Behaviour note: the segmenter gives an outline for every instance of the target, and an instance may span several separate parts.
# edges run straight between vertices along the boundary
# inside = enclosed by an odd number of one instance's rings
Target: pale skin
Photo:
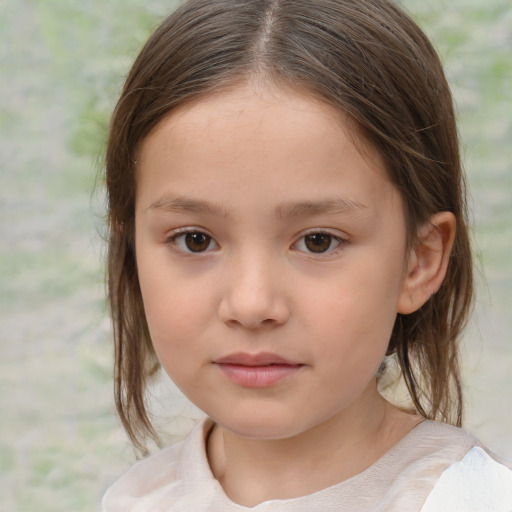
[[[141,290],[153,344],[164,369],[188,397],[216,422],[206,449],[212,472],[232,501],[250,507],[267,500],[298,497],[333,485],[365,470],[417,425],[421,418],[403,412],[384,400],[377,390],[376,373],[385,354],[396,315],[414,312],[440,287],[444,278],[455,231],[455,219],[449,212],[439,212],[417,230],[417,243],[407,247],[405,215],[400,195],[388,179],[380,156],[361,140],[339,112],[302,92],[253,83],[240,85],[202,98],[168,115],[144,140],[137,155],[136,250]],[[222,361],[234,354],[285,359],[286,376],[273,381],[239,381]]]

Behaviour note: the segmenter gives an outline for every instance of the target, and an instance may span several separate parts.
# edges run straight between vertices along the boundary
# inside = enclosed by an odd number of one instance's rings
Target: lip
[[[239,386],[253,388],[262,388],[274,386],[298,373],[303,368],[303,364],[288,360],[276,354],[268,353],[260,353],[256,354],[244,353],[236,353],[217,359],[213,362],[228,379]]]

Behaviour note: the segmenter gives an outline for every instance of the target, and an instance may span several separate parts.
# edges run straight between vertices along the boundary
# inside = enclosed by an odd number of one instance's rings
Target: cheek
[[[314,293],[304,294],[302,316],[307,321],[306,332],[316,333],[318,340],[325,340],[318,347],[326,358],[327,363],[337,364],[341,361],[349,361],[353,366],[366,365],[378,365],[387,347],[395,320],[400,287],[400,280],[396,277],[397,271],[393,268],[384,268],[362,261],[347,266],[346,271],[336,277],[335,281],[326,281],[321,287],[317,286]]]
[[[177,354],[181,357],[185,356],[186,352],[203,331],[209,320],[212,309],[212,299],[208,293],[208,287],[203,283],[198,283],[175,272],[169,264],[168,259],[164,253],[154,252],[150,254],[141,249],[138,254],[138,272],[145,313],[152,341],[158,356],[163,365],[168,356],[174,358]]]
[[[157,356],[163,368],[176,385],[184,390],[183,385],[190,385],[190,375],[195,373],[201,366],[205,354],[201,347],[200,340],[204,338],[204,322],[199,314],[202,309],[200,302],[195,294],[187,293],[180,293],[180,287],[175,285],[171,292],[161,288],[157,290],[148,288],[146,294],[143,293],[144,306],[151,339]]]
[[[179,282],[172,282],[168,287],[161,281],[154,286],[149,283],[141,284],[144,307],[151,335],[155,344],[170,343],[174,340],[188,339],[188,343],[193,342],[197,333],[203,329],[206,321],[204,317],[205,311],[209,309],[208,298],[204,295],[199,294],[189,290],[187,285],[181,287]]]
[[[340,274],[327,278],[323,283],[316,282],[314,287],[310,286],[306,287],[307,291],[303,293],[300,303],[304,305],[302,314],[313,323],[318,320],[322,328],[334,330],[340,332],[354,331],[366,332],[371,331],[377,323],[393,323],[396,315],[398,300],[401,288],[401,281],[397,276],[401,269],[379,267],[376,263],[366,264],[362,260],[355,264],[347,265]]]

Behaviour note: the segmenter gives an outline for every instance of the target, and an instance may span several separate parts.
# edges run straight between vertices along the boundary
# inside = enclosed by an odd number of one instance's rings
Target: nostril
[[[225,287],[222,292],[218,309],[218,315],[221,320],[232,327],[241,326],[248,329],[269,328],[278,325],[287,321],[289,314],[285,291],[280,280],[276,279],[276,270],[260,253],[258,259],[252,252],[249,257],[239,257],[230,261],[229,274],[226,274]]]
[[[285,323],[289,317],[289,311],[285,303],[279,299],[268,300],[258,303],[247,301],[246,302],[234,300],[223,300],[219,308],[219,315],[220,320],[231,327],[243,327],[247,329],[271,328]]]

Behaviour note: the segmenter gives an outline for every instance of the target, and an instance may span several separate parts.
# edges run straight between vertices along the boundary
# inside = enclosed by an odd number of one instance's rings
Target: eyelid
[[[165,245],[169,247],[176,252],[188,256],[197,256],[206,255],[220,248],[218,243],[213,236],[206,229],[193,226],[186,226],[188,227],[178,228],[165,236]],[[213,249],[209,247],[205,250],[195,252],[178,247],[176,241],[180,237],[191,233],[200,233],[205,235],[210,238],[211,242],[214,246]]]
[[[324,252],[320,252],[316,253],[312,251],[301,251],[308,255],[308,257],[316,257],[318,258],[331,256],[339,251],[340,248],[350,243],[348,236],[341,233],[337,230],[326,228],[310,228],[300,233],[291,247],[292,249],[302,240],[309,235],[316,234],[323,234],[331,236],[333,240],[337,241],[338,245],[334,248],[328,250]]]

